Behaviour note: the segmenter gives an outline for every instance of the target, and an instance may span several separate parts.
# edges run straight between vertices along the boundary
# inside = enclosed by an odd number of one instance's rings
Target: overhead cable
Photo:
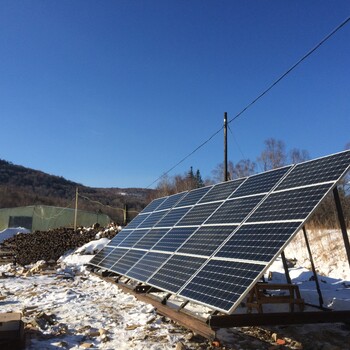
[[[265,95],[284,78],[296,68],[300,64],[313,53],[339,30],[344,26],[350,21],[350,17],[348,17],[334,29],[324,38],[315,46],[310,50],[303,56],[293,65],[267,88],[253,100],[237,114],[230,120],[229,119],[228,124],[229,124],[241,116],[245,112],[253,105]],[[220,132],[223,128],[222,126],[220,129],[213,133],[210,137],[177,163],[151,183],[151,184],[146,187],[149,188],[155,183],[168,174],[179,165],[182,163],[201,148],[206,144]]]

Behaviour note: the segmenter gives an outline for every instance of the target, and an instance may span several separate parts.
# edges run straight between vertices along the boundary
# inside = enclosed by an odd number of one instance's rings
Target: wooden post
[[[292,284],[291,278],[290,278],[288,266],[287,261],[283,250],[281,254],[284,269],[285,271],[286,279],[288,284]]]
[[[74,225],[74,229],[76,232],[77,226],[77,222],[78,206],[78,187],[76,187],[76,193],[75,206],[75,210]]]
[[[225,182],[228,181],[228,169],[227,150],[227,112],[225,112],[224,115],[224,180]]]
[[[334,198],[336,206],[338,217],[339,222],[342,233],[343,238],[348,260],[350,266],[350,245],[346,227],[346,225],[343,212],[341,203],[337,187],[336,186],[333,190]]]
[[[303,228],[303,232],[307,248],[309,256],[312,269],[313,273],[315,279],[316,287],[319,297],[319,302],[320,308],[322,308],[324,303],[322,295],[318,278],[316,271],[310,246],[306,230],[304,225]]]
[[[127,204],[124,205],[123,216],[123,225],[126,226],[127,224],[128,208]]]

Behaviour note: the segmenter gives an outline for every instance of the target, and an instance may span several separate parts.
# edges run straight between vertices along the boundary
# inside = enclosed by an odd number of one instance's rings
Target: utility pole
[[[77,222],[78,206],[78,187],[76,187],[76,191],[75,206],[75,210],[74,225],[74,229],[76,232],[77,226]]]
[[[224,180],[225,182],[228,181],[228,171],[227,166],[228,168],[227,153],[227,112],[224,112]]]

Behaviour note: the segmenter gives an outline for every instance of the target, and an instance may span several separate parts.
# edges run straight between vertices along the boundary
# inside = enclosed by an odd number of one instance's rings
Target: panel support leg
[[[303,232],[306,244],[312,269],[316,285],[316,287],[319,297],[319,302],[320,308],[322,308],[324,303],[323,298],[321,291],[319,282],[315,267],[311,250],[309,243],[305,226],[303,226]]]
[[[341,203],[338,190],[336,186],[333,190],[334,198],[336,206],[338,217],[339,222],[342,233],[343,238],[348,260],[350,266],[350,245],[346,227],[346,225],[343,212]]]
[[[285,272],[286,279],[288,284],[292,284],[291,278],[290,278],[288,266],[287,261],[283,250],[281,254],[283,265]]]

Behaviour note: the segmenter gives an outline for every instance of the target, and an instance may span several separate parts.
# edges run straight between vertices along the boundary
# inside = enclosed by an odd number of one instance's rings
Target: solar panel
[[[199,255],[206,256],[210,257],[221,243],[232,233],[237,226],[229,225],[231,226],[223,226],[217,227],[207,226],[199,228],[196,232],[192,234],[188,240],[183,244],[177,252],[189,254],[194,255]]]
[[[134,248],[144,249],[148,250],[152,248],[166,233],[170,229],[152,229],[142,236],[142,237],[134,246]]]
[[[157,211],[161,210],[168,209],[172,208],[177,202],[187,194],[187,192],[183,192],[169,196],[158,208],[157,206]]]
[[[188,299],[196,301],[213,308],[226,312],[230,311],[232,305],[236,303],[244,293],[248,287],[252,285],[257,275],[261,273],[265,266],[263,265],[231,261],[210,260],[188,284],[179,293],[179,295]]]
[[[206,203],[220,200],[224,200],[227,199],[230,194],[235,190],[236,190],[239,185],[247,179],[243,178],[239,179],[222,183],[216,185],[212,187],[211,188],[203,197],[199,202],[200,203]]]
[[[172,210],[161,219],[155,226],[158,227],[171,227],[175,225],[190,209],[190,207],[185,207],[181,208],[176,208]]]
[[[201,187],[203,188],[196,189],[191,191],[187,193],[185,197],[180,200],[176,205],[176,207],[191,205],[195,204],[196,203],[209,191],[211,187]]]
[[[110,270],[116,273],[124,275],[135,263],[137,263],[146,252],[145,251],[135,250],[129,250],[120,258],[119,258],[117,262],[111,266]]]
[[[168,231],[166,235],[162,238],[160,240],[155,246],[153,246],[152,250],[169,252],[173,252],[177,250],[188,238],[196,229],[195,227],[180,227],[176,228],[176,227]]]
[[[146,282],[150,276],[154,274],[155,272],[170,256],[169,254],[161,253],[149,252],[141,258],[126,274],[126,276],[137,280],[142,282]]]
[[[226,242],[215,255],[215,257],[235,259],[244,260],[261,261],[265,262],[270,261],[300,225],[300,222],[287,222],[283,223],[268,223],[262,224],[242,225]]]
[[[176,293],[190,278],[207,259],[202,258],[192,257],[178,255],[174,255],[146,282],[149,284],[157,287],[169,292]]]
[[[153,212],[153,211],[157,209],[157,207],[167,199],[167,197],[161,197],[163,198],[158,198],[154,200],[150,203],[142,210],[140,214]]]
[[[236,199],[228,200],[219,208],[221,209],[217,211],[205,222],[208,224],[231,224],[240,223],[254,208],[262,199],[265,196],[261,195],[256,196],[240,198]]]
[[[350,150],[337,154],[291,166],[281,168],[245,178],[202,188],[155,200],[146,208],[99,253],[91,260],[90,264],[128,277],[226,313],[232,313],[269,266],[303,225],[324,198],[348,170],[350,163]]]
[[[268,221],[285,220],[301,220],[306,218],[327,192],[330,187],[329,183],[324,185],[320,185],[300,188],[293,190],[272,193],[249,218],[248,222]]]
[[[215,203],[211,203],[200,205],[194,206],[177,224],[177,226],[194,225],[200,225],[222,204],[219,202],[213,202]]]
[[[290,170],[291,166],[290,166],[279,169],[269,171],[261,174],[253,175],[246,180],[229,198],[234,198],[258,194],[265,193],[269,192],[278,181]]]
[[[110,270],[113,265],[121,258],[126,254],[128,250],[127,249],[115,248],[114,248],[112,252],[101,261],[98,265],[100,267],[105,268]]]

